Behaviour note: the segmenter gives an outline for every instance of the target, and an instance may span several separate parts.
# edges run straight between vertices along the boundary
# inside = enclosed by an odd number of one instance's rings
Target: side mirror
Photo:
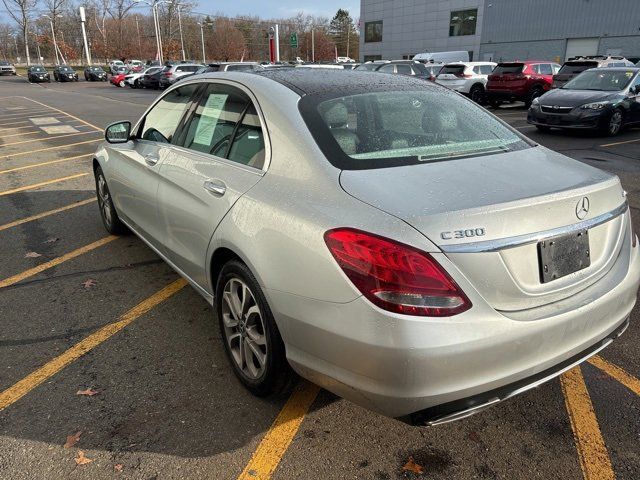
[[[105,128],[105,140],[109,143],[114,144],[118,144],[127,143],[130,139],[131,126],[131,122],[127,121],[122,121],[111,124]]]

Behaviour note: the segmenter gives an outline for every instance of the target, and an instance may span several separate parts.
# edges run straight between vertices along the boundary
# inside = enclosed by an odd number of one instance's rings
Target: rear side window
[[[537,72],[543,75],[551,75],[553,74],[553,70],[551,65],[549,64],[541,64],[537,65],[538,68]]]
[[[387,64],[380,67],[378,71],[382,73],[395,73],[394,65],[392,64]]]
[[[481,67],[480,65],[480,70],[481,74],[486,75],[487,75],[491,74],[494,69],[494,66],[490,65],[482,65]]]
[[[161,99],[149,112],[145,118],[142,127],[141,139],[164,143],[172,143],[174,134],[182,119],[191,101],[197,87],[195,84],[185,86],[172,91]]]
[[[186,128],[181,145],[189,149],[227,159],[256,168],[263,168],[265,151],[263,131],[255,107],[249,98],[242,90],[228,85],[218,84],[209,84]]]
[[[396,64],[397,73],[400,74],[408,75],[412,75],[413,72],[410,65],[406,64],[398,64],[397,66]]]
[[[520,63],[513,63],[511,64],[500,64],[496,66],[492,73],[497,75],[512,74],[517,74],[522,73],[524,68],[524,64]]]
[[[415,74],[418,75],[424,75],[428,73],[427,69],[423,64],[419,63],[415,63],[411,65]]]
[[[254,70],[254,66],[252,65],[230,65],[227,67],[227,71],[250,71]]]

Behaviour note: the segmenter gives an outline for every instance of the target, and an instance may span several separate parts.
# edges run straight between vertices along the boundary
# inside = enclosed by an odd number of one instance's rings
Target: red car
[[[500,62],[488,77],[486,88],[487,100],[492,107],[497,108],[504,101],[512,102],[517,101],[524,102],[528,109],[534,99],[551,89],[554,75],[560,70],[561,66],[556,63],[545,61],[518,61],[514,62]]]
[[[129,74],[127,73],[120,73],[116,75],[112,75],[110,78],[110,83],[111,83],[116,86],[121,87],[125,87],[125,76]]]

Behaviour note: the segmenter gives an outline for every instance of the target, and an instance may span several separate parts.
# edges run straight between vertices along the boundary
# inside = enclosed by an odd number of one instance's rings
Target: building
[[[467,50],[473,60],[491,60],[540,59],[562,61],[572,56],[604,54],[621,55],[631,58],[640,58],[640,0],[361,0],[361,60],[410,58],[417,53],[459,50]]]

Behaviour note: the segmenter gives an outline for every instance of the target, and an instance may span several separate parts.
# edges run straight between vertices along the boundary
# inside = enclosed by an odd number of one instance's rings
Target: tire
[[[502,101],[494,99],[488,99],[490,100],[488,102],[492,109],[498,109],[502,103]]]
[[[604,124],[602,129],[604,133],[608,136],[615,136],[619,134],[622,130],[624,125],[624,112],[619,108],[615,108]]]
[[[471,89],[469,93],[469,98],[476,103],[481,104],[481,105],[485,103],[485,93],[484,88],[482,85],[476,84]]]
[[[245,387],[255,395],[263,397],[280,393],[290,385],[295,376],[286,359],[285,347],[264,294],[254,276],[245,264],[237,260],[230,260],[223,267],[217,280],[215,300],[216,312],[225,351],[236,376]],[[250,352],[248,360],[245,352]]]
[[[539,85],[533,87],[524,103],[525,103],[526,109],[530,107],[534,99],[540,96],[544,93],[544,89],[540,86]]]
[[[550,127],[542,125],[535,125],[536,129],[541,132],[545,132],[545,133],[550,131],[551,129]]]
[[[86,75],[84,76],[85,80],[85,81],[89,81],[88,76]]]
[[[106,180],[102,169],[98,166],[95,171],[96,194],[101,217],[106,230],[111,234],[117,235],[126,234],[129,232],[128,228],[121,222],[112,201]]]

